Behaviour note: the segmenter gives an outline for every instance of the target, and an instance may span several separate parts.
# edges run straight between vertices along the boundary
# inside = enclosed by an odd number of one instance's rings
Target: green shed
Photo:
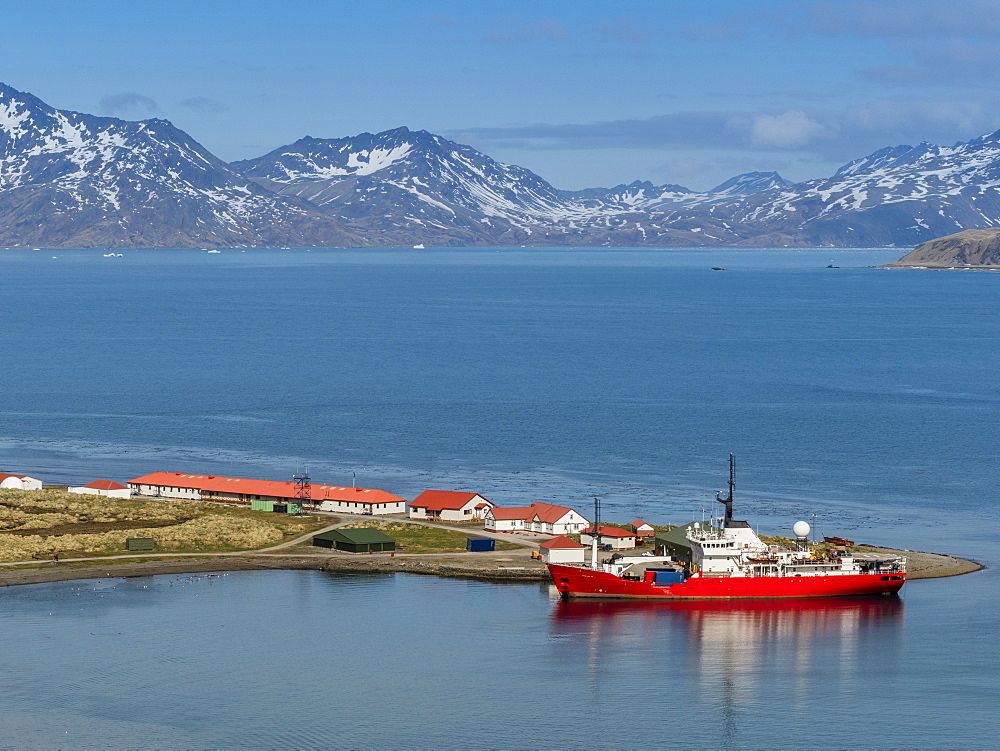
[[[270,512],[273,511],[274,502],[270,500],[251,500],[251,510],[258,511],[266,511]]]
[[[395,550],[395,540],[377,529],[371,528],[349,528],[347,529],[337,529],[315,535],[312,542],[313,546],[332,548],[341,551],[356,553],[385,552]]]
[[[692,554],[691,546],[686,536],[688,529],[699,526],[699,522],[693,522],[659,534],[654,539],[655,550],[660,555],[670,555],[676,558],[690,561]]]

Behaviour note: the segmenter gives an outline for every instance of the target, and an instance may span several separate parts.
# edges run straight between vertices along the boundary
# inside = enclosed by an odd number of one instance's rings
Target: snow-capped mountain
[[[506,242],[526,242],[539,227],[556,227],[580,210],[543,179],[523,168],[498,162],[475,150],[425,131],[412,131],[404,127],[376,134],[365,133],[350,138],[322,139],[307,137],[258,158],[235,163],[231,166],[268,188],[282,194],[304,198],[345,222],[352,231],[379,232],[391,239],[443,244]]]
[[[0,84],[0,245],[14,247],[37,246],[59,247],[212,246],[266,245],[271,243],[348,241],[333,220],[305,202],[274,195],[239,174],[169,122],[157,119],[133,122],[54,109],[33,96]]]
[[[166,120],[127,121],[54,109],[32,96],[0,84],[0,247],[89,247],[485,245],[582,245],[907,246],[959,231],[1000,225],[1000,132],[946,148],[927,144],[886,148],[846,164],[831,177],[792,185],[775,172],[754,172],[732,178],[708,192],[638,181],[612,187],[561,192],[526,168],[500,163],[472,148],[427,132],[404,128],[337,139],[305,138],[255,159],[227,165]]]
[[[712,194],[699,194],[677,185],[656,186],[648,182],[576,191],[560,191],[525,168],[500,163],[474,149],[426,132],[400,128],[384,132],[337,139],[305,138],[255,159],[231,165],[270,190],[307,199],[340,219],[351,232],[362,234],[381,233],[383,241],[435,244],[697,244],[740,240],[734,233],[716,225],[712,218],[687,218],[676,211],[717,199]],[[773,172],[765,177],[753,175],[734,178],[741,194],[786,183]]]
[[[647,205],[692,195],[693,191],[678,185],[667,185],[657,186],[650,182],[637,180],[629,184],[623,184],[610,188],[591,188],[575,191],[562,191],[562,195],[567,198],[573,200],[595,201],[602,205],[637,206]]]
[[[781,188],[790,187],[792,183],[784,179],[776,172],[750,172],[733,177],[708,192],[716,196],[744,195],[758,193],[775,188]]]
[[[946,148],[926,143],[885,148],[847,164],[830,177],[753,195],[727,207],[735,220],[746,223],[756,242],[846,246],[854,245],[907,246],[963,230],[1000,225],[1000,131]]]

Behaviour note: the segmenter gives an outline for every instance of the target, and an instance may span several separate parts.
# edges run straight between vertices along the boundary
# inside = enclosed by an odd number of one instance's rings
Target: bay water
[[[907,583],[901,599],[741,605],[560,604],[546,586],[489,584],[403,576],[347,577],[311,572],[259,572],[62,583],[0,590],[1,712],[7,747],[358,748],[376,742],[419,748],[575,748],[592,745],[715,748],[990,747],[997,730],[997,543],[1000,274],[870,269],[902,254],[893,250],[640,250],[514,249],[130,251],[0,251],[0,471],[28,473],[54,484],[130,478],[158,470],[283,479],[306,467],[315,482],[377,487],[411,498],[426,488],[478,491],[501,506],[553,501],[587,512],[598,495],[607,520],[678,524],[715,511],[714,492],[725,486],[728,452],[737,454],[737,513],[766,533],[783,533],[800,517],[822,534],[975,558],[988,569],[965,577]]]

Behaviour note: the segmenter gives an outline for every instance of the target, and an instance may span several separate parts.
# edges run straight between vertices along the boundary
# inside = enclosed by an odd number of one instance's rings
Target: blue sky
[[[226,161],[252,157],[305,136],[338,137],[399,127],[429,130],[469,144],[498,159],[529,168],[560,188],[573,189],[641,180],[707,189],[740,172],[776,170],[793,181],[827,176],[845,162],[884,146],[925,141],[947,145],[1000,129],[1000,4],[992,0],[819,0],[796,2],[765,0],[566,2],[509,0],[505,3],[265,0],[177,0],[155,3],[114,0],[0,0],[4,42],[0,46],[0,80],[56,107],[133,119],[166,117]]]

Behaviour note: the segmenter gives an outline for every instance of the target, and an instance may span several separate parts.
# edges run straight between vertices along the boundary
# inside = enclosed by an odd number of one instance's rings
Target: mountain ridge
[[[54,109],[32,96],[0,84],[0,245],[63,247],[180,247],[257,245],[263,239],[338,237],[348,240],[328,217],[302,202],[275,196],[237,173],[169,121],[158,119],[131,121]]]
[[[405,127],[341,138],[305,137],[255,158],[227,164],[165,119],[131,121],[59,110],[30,95],[0,83],[0,247],[135,247],[500,245],[673,246],[908,246],[963,230],[1000,225],[1000,131],[945,147],[928,143],[888,146],[846,163],[831,176],[793,184],[774,172],[753,172],[736,176],[705,192],[644,181],[572,191],[560,190],[526,168],[500,162],[472,148],[429,132]]]

